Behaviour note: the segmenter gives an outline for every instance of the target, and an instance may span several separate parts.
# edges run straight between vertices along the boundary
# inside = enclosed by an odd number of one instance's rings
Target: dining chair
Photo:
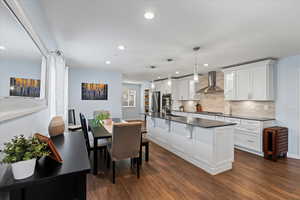
[[[68,130],[71,131],[77,131],[82,129],[81,125],[77,125],[76,123],[75,110],[76,109],[69,109],[68,112]]]
[[[107,162],[107,167],[109,168],[111,160],[112,162],[113,177],[112,180],[115,185],[115,167],[116,161],[124,160],[129,158],[134,160],[135,162],[139,163],[140,156],[141,136],[141,129],[142,123],[140,122],[133,122],[129,123],[115,123],[113,126],[112,139],[112,143],[107,146],[108,157]],[[137,164],[137,176],[139,179],[140,173],[139,164]]]
[[[88,153],[89,157],[91,151],[96,151],[100,150],[102,153],[103,151],[106,158],[106,152],[105,152],[107,148],[106,148],[107,146],[110,142],[106,139],[102,139],[98,141],[98,146],[96,147],[94,147],[94,143],[93,134],[89,131],[88,130],[87,122],[85,117],[81,112],[80,114],[80,118],[82,129],[84,136]]]
[[[147,132],[145,121],[139,120],[125,120],[128,122],[141,122],[142,124],[141,133],[142,131],[142,140],[141,144],[140,159],[140,164],[142,164],[142,149],[144,146],[145,150],[145,161],[148,162],[149,160],[149,145],[150,141],[148,140],[146,136]]]

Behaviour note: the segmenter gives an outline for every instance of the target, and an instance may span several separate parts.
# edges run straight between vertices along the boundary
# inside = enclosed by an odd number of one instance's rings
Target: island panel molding
[[[234,123],[229,124],[229,123],[215,127],[207,128],[198,126],[193,123],[189,124],[179,120],[177,121],[173,119],[154,116],[147,116],[147,120],[148,138],[153,142],[159,145],[182,158],[207,172],[212,175],[215,175],[231,169],[234,161]],[[215,122],[212,120],[204,120],[202,123],[206,121],[209,123]]]

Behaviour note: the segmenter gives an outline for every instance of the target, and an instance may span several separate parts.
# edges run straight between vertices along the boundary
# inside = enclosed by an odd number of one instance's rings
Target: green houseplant
[[[23,134],[19,136],[15,136],[11,141],[4,144],[4,149],[0,151],[4,153],[5,155],[1,162],[7,164],[11,164],[13,173],[15,179],[23,179],[33,175],[36,163],[36,159],[40,158],[44,156],[49,156],[50,152],[47,144],[40,141],[35,137],[25,138]]]
[[[93,119],[94,126],[102,126],[104,124],[104,120],[108,119],[110,118],[110,114],[106,112],[102,112],[104,113],[101,113],[95,117],[94,121]]]

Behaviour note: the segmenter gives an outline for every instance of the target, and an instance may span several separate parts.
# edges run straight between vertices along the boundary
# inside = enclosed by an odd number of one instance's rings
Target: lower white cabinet
[[[261,138],[259,134],[258,135],[249,133],[250,132],[243,131],[239,130],[241,131],[235,131],[234,138],[235,145],[236,145],[243,148],[247,148],[248,150],[252,150],[257,152],[261,152],[262,151],[261,146]]]
[[[248,152],[263,156],[263,132],[264,128],[270,127],[275,125],[275,121],[263,121],[247,120],[241,119],[239,125],[235,128],[234,132],[235,138],[234,136],[235,147],[241,150],[244,150]]]
[[[189,153],[186,148],[189,142],[188,138],[189,138],[190,135],[188,126],[186,124],[178,123],[171,122],[171,131],[170,131],[172,134],[170,138],[171,138],[171,147],[180,154],[187,154]]]

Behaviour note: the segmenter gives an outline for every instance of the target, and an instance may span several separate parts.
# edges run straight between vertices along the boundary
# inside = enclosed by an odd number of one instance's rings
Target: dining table
[[[98,141],[102,139],[107,139],[112,138],[113,127],[113,123],[116,123],[125,122],[127,121],[120,119],[122,118],[112,118],[111,122],[105,123],[101,126],[94,125],[94,119],[89,119],[88,121],[89,127],[93,137],[93,141],[94,147],[98,146]],[[94,156],[94,161],[93,170],[93,174],[96,175],[98,174],[98,151],[95,151],[93,152]]]
[[[0,192],[6,196],[8,194],[10,200],[64,200],[77,199],[83,200],[87,199],[87,174],[90,173],[90,163],[83,134],[79,132],[75,132],[71,133],[65,133],[61,135],[50,138],[60,155],[63,161],[59,163],[49,157],[42,157],[37,161],[34,173],[32,176],[21,180],[15,180],[13,176],[11,167],[7,166],[1,174],[0,172]],[[4,200],[3,199],[0,194],[0,200]]]

